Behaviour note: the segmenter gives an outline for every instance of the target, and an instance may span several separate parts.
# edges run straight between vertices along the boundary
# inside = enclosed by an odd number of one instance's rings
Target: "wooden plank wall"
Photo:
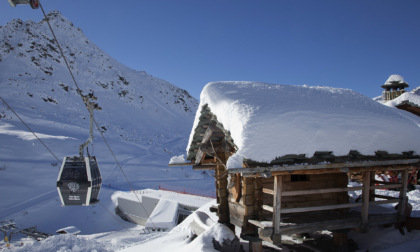
[[[248,225],[247,219],[270,220],[273,218],[273,213],[262,209],[262,205],[273,206],[273,196],[262,192],[263,188],[267,188],[273,190],[274,186],[274,178],[261,178],[239,177],[241,179],[235,179],[235,183],[240,182],[241,195],[238,200],[236,190],[240,189],[236,186],[229,189],[229,206],[231,222],[237,226],[242,227],[242,231],[244,235],[253,235],[256,231],[254,225]],[[284,191],[290,191],[334,188],[347,187],[348,181],[347,173],[337,173],[335,174],[310,174],[307,181],[292,181],[291,175],[285,175],[282,182]],[[290,208],[341,204],[348,203],[349,199],[347,192],[341,192],[339,193],[330,193],[290,196],[282,196],[281,204],[281,208]]]

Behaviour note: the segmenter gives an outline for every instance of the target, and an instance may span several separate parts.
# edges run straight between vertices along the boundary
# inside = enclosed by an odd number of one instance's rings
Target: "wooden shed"
[[[218,213],[219,221],[232,228],[239,227],[243,238],[257,237],[275,244],[280,244],[282,235],[328,230],[333,231],[334,239],[345,239],[345,230],[354,229],[365,231],[376,225],[404,222],[406,215],[408,174],[420,165],[420,129],[412,122],[402,117],[391,108],[381,105],[349,90],[316,87],[288,86],[242,82],[221,82],[209,84],[204,88],[187,149],[187,158],[196,170],[214,170],[218,205],[214,209]],[[401,173],[401,180],[397,183],[388,183],[375,180],[375,172],[391,170]],[[383,189],[399,190],[399,196],[394,198],[382,196],[377,191]],[[389,134],[395,134],[396,128],[403,127],[406,132],[399,134],[402,139],[382,139]],[[349,187],[349,180],[352,173],[361,174],[361,183]],[[378,205],[398,203],[397,210],[384,212]],[[362,191],[360,199],[353,199],[348,196],[351,191]]]

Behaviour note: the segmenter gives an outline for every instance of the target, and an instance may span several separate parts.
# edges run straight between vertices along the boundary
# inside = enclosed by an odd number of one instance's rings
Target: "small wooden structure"
[[[351,229],[367,231],[371,226],[403,222],[406,218],[408,171],[416,170],[420,164],[420,157],[413,152],[420,150],[420,132],[417,126],[391,109],[348,90],[277,85],[242,82],[220,82],[208,84],[203,90],[201,102],[190,137],[187,158],[196,170],[213,170],[216,181],[217,206],[211,207],[219,215],[219,221],[232,229],[239,226],[242,238],[250,240],[251,246],[260,247],[260,241],[264,240],[280,245],[282,235],[296,234],[326,230],[332,231],[337,246],[346,242],[346,232]],[[376,181],[375,174],[384,171],[396,171],[400,173],[401,180],[395,183]],[[399,190],[399,196],[395,198],[381,195],[381,189]],[[360,183],[353,187],[348,185],[353,174],[360,174]],[[361,191],[361,197],[358,201],[348,196],[351,191]],[[396,129],[404,129],[399,138],[388,138],[389,134],[394,134]],[[389,207],[376,211],[382,204],[398,204],[398,210]],[[386,149],[398,153],[389,153],[380,149]]]
[[[396,98],[405,92],[404,88],[406,88],[410,86],[405,82],[403,77],[399,75],[391,75],[385,83],[385,84],[381,86],[384,90],[382,96],[383,94],[383,100],[386,101],[392,100]]]
[[[187,159],[191,161],[195,170],[215,170],[217,205],[214,209],[218,214],[220,222],[232,228],[236,226],[241,228],[241,235],[249,240],[255,237],[277,244],[281,243],[281,235],[295,234],[325,230],[332,230],[336,240],[342,240],[343,230],[354,229],[367,231],[371,226],[403,222],[406,217],[407,189],[408,173],[419,166],[420,156],[415,156],[412,151],[399,154],[391,154],[381,151],[372,156],[366,156],[354,151],[345,156],[334,156],[332,152],[316,152],[311,158],[304,155],[287,155],[278,158],[269,163],[262,163],[244,159],[243,168],[226,169],[226,161],[237,149],[230,135],[217,120],[208,107],[204,106],[201,111],[200,121],[195,130],[192,142],[189,149]],[[390,170],[401,172],[401,181],[397,183],[388,183],[375,180],[375,173]],[[399,209],[392,213],[379,213],[372,211],[372,207],[391,203],[399,203]],[[351,173],[358,173],[362,175],[362,186],[347,187]],[[400,190],[399,197],[394,198],[378,195],[375,190],[383,189]],[[350,203],[348,191],[362,191],[362,197],[360,201]]]
[[[405,100],[400,103],[396,105],[396,108],[404,110],[409,112],[418,116],[420,116],[420,106],[414,103],[407,100]]]

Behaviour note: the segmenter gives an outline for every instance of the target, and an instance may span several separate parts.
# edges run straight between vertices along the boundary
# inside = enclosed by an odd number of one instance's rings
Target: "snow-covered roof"
[[[401,75],[393,74],[395,75],[391,75],[387,80],[384,85],[380,86],[383,88],[402,88],[409,87],[408,83],[406,83],[404,79]]]
[[[75,235],[80,233],[82,231],[80,230],[74,226],[70,226],[68,227],[62,228],[56,231],[56,233],[63,234],[71,234]]]
[[[280,156],[291,154],[304,154],[309,157],[317,151],[333,151],[334,155],[346,155],[352,150],[356,150],[365,155],[374,155],[376,151],[380,150],[392,153],[400,153],[413,150],[416,154],[420,154],[420,128],[412,121],[403,116],[397,110],[382,105],[367,97],[347,89],[315,86],[316,87],[300,86],[278,85],[254,82],[214,82],[206,85],[201,94],[200,105],[196,115],[187,150],[188,152],[196,135],[196,129],[199,125],[202,107],[207,106],[216,117],[218,122],[229,132],[238,151],[228,161],[228,168],[240,168],[244,158],[262,162],[269,162]]]
[[[394,74],[390,76],[389,77],[385,83],[385,85],[390,85],[396,83],[405,83],[405,81],[403,77],[400,75]]]
[[[419,107],[420,107],[420,96],[412,92],[405,92],[396,98],[392,100],[385,102],[384,104],[391,107],[396,107],[404,102],[410,102],[410,103]]]

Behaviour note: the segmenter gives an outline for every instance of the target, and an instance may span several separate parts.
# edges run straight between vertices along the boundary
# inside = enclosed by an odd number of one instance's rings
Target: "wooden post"
[[[349,251],[348,248],[348,243],[347,234],[348,230],[337,230],[333,231],[333,242],[334,250],[332,251],[338,251],[342,252]]]
[[[255,196],[254,208],[256,212],[256,214],[255,215],[258,220],[262,220],[263,216],[262,212],[263,198],[263,194],[262,183],[261,178],[256,178],[254,181],[254,198]]]
[[[255,239],[249,240],[249,252],[263,252],[262,241],[261,239],[257,238]]]
[[[361,227],[363,232],[367,232],[368,230],[368,220],[369,206],[370,186],[371,178],[370,180],[371,173],[369,172],[364,172],[362,173],[363,181],[362,201],[362,210],[361,215],[362,220]]]
[[[369,195],[369,201],[375,201],[375,190],[373,189],[374,190],[370,190]],[[376,172],[374,171],[370,173],[370,185],[374,184]]]
[[[399,199],[400,199],[398,207],[398,217],[399,221],[405,221],[406,217],[406,210],[408,199],[406,193],[407,195],[408,177],[409,173],[407,169],[401,171],[402,183],[402,189],[401,187],[400,192]]]
[[[281,230],[280,226],[281,218],[281,202],[282,186],[283,177],[281,176],[275,176],[274,179],[274,184],[273,215],[273,228],[274,228],[272,240],[273,240],[273,244],[278,245],[281,243]]]
[[[218,200],[219,205],[219,209],[218,213],[219,217],[219,222],[224,223],[222,224],[229,223],[229,209],[228,207],[227,196],[225,188],[223,188],[224,173],[225,169],[223,165],[224,164],[217,164],[216,175],[216,192]]]
[[[235,226],[230,223],[230,216],[228,198],[227,181],[228,177],[226,168],[225,167],[226,161],[227,159],[225,153],[217,153],[217,157],[219,158],[217,165],[215,175],[216,173],[216,192],[219,205],[218,210],[219,223],[221,223],[225,225],[229,228],[235,233]]]

